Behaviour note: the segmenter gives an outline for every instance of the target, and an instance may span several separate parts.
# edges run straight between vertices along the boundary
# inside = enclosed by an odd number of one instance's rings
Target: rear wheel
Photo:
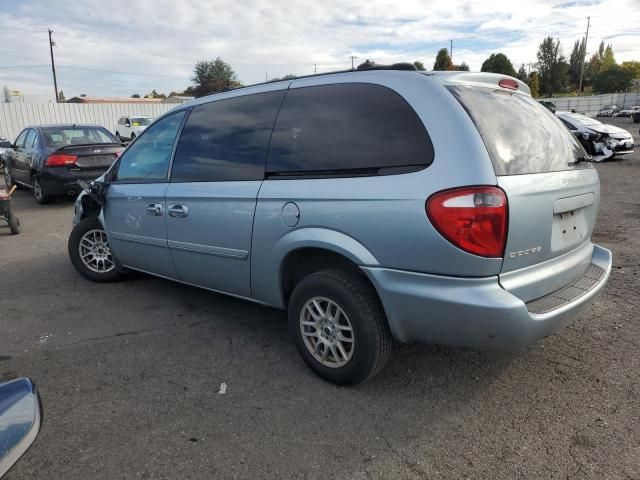
[[[15,235],[20,233],[20,222],[18,218],[15,214],[11,213],[10,213],[8,217],[8,222],[10,229],[11,233]]]
[[[68,251],[71,262],[77,271],[87,279],[97,282],[110,282],[118,280],[121,276],[111,250],[106,233],[100,222],[97,218],[85,218],[73,228],[68,243]]]
[[[362,275],[356,272],[328,269],[311,274],[301,280],[295,288],[291,296],[288,315],[290,328],[299,352],[307,364],[320,376],[331,382],[342,385],[355,385],[372,377],[382,369],[390,357],[392,349],[392,338],[382,306],[375,291]]]
[[[134,140],[136,136],[135,133],[132,132],[130,137],[130,141],[133,141]]]
[[[33,176],[32,179],[33,192],[36,202],[40,204],[46,204],[50,202],[50,198],[43,189],[37,176]]]

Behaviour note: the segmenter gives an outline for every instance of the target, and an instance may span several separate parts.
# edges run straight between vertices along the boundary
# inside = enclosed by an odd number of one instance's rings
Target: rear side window
[[[593,168],[589,162],[572,163],[578,158],[587,154],[576,139],[559,120],[555,115],[530,97],[525,95],[478,87],[462,86],[448,86],[449,90],[465,109],[475,124],[486,146],[497,176],[540,173],[588,168]]]
[[[37,135],[34,129],[31,130],[30,129],[25,142],[25,147],[28,148],[33,148],[35,140]]]
[[[277,113],[285,91],[277,91],[249,95],[216,101],[194,107],[185,124],[175,154],[172,171],[171,182],[201,182],[259,180],[263,179],[269,141]]]
[[[381,85],[350,83],[306,87],[289,90],[281,108],[272,137],[267,165],[267,173],[273,176],[292,175],[375,175],[422,168],[432,163],[434,155],[432,144],[420,119],[408,103],[397,93]]]

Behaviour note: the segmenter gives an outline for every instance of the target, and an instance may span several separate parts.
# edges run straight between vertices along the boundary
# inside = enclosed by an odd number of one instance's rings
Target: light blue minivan
[[[551,333],[583,311],[606,283],[611,267],[611,252],[590,242],[600,200],[599,178],[582,147],[553,114],[533,100],[526,84],[505,75],[462,72],[419,72],[402,63],[388,67],[369,65],[363,70],[317,75],[237,89],[187,102],[159,118],[131,143],[107,174],[77,199],[75,225],[69,240],[70,259],[79,272],[93,281],[114,281],[131,269],[287,310],[291,331],[303,359],[317,374],[337,384],[357,384],[376,374],[390,357],[393,342],[419,341],[495,350],[520,349]]]

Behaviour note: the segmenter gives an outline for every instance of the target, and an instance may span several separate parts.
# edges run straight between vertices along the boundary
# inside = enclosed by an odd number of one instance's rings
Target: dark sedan
[[[37,203],[47,203],[52,197],[65,195],[76,196],[81,190],[77,180],[92,180],[103,174],[117,158],[124,149],[123,144],[105,128],[95,125],[48,125],[27,127],[23,130],[5,156],[4,177],[8,186],[15,184],[19,187],[32,188]]]

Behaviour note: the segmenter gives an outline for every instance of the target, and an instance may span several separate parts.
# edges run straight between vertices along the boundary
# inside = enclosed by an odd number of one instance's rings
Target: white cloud
[[[546,34],[560,37],[567,55],[586,27],[586,15],[593,17],[588,50],[593,51],[602,38],[612,43],[618,61],[640,58],[640,33],[635,26],[640,21],[640,7],[635,0],[607,0],[601,3],[590,1],[537,0],[525,2],[444,0],[388,2],[379,0],[359,1],[248,0],[235,2],[196,0],[75,1],[25,0],[14,5],[0,4],[0,66],[23,65],[48,65],[49,57],[46,29],[51,26],[57,46],[55,51],[60,87],[68,97],[82,93],[101,95],[146,94],[152,89],[166,92],[185,88],[189,83],[195,61],[219,56],[232,65],[243,83],[255,83],[276,75],[313,73],[314,62],[320,72],[350,67],[350,55],[357,55],[360,62],[369,57],[380,63],[420,59],[430,68],[438,48],[449,46],[449,39],[454,39],[454,62],[467,62],[476,71],[491,52],[502,51],[517,65],[534,61],[537,45]],[[46,66],[26,69],[0,69],[0,84],[32,93],[50,93],[52,72]],[[129,75],[92,72],[64,67],[80,67],[141,74]]]

